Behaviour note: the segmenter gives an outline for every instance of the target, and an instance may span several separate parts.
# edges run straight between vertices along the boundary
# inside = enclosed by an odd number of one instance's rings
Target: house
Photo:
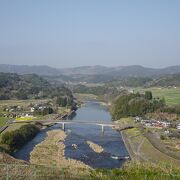
[[[180,129],[180,122],[176,127],[179,131]]]
[[[145,125],[147,127],[151,127],[153,125],[150,123],[146,122]]]
[[[156,126],[155,124],[156,127],[169,128],[172,126],[172,123],[168,121],[157,121]]]
[[[134,118],[135,123],[136,122],[139,122],[143,119],[141,117],[137,116]]]
[[[31,107],[30,111],[33,112],[35,111],[35,108],[33,107]]]
[[[166,121],[162,122],[162,123],[165,128],[167,128],[171,127],[172,123],[167,121]]]
[[[40,110],[41,111],[47,108],[47,106],[39,104],[36,104],[32,107],[31,107],[30,111],[33,112],[37,111],[35,110]]]
[[[133,89],[129,89],[128,91],[129,93],[133,93],[134,95],[135,91]]]

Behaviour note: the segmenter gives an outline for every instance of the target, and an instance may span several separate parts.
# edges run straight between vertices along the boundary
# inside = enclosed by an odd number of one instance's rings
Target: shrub
[[[21,147],[26,143],[35,137],[38,132],[39,132],[39,128],[37,126],[30,124],[26,124],[28,125],[23,125],[20,129],[4,133],[2,136],[1,141],[1,143],[9,146],[10,152],[13,152],[17,150]]]
[[[161,140],[165,140],[166,139],[164,135],[161,135],[160,138]]]

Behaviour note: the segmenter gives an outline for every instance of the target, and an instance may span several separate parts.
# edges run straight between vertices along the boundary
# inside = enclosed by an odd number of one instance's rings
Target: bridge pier
[[[101,125],[101,130],[104,135],[104,125]]]
[[[65,123],[62,123],[62,130],[65,131]]]

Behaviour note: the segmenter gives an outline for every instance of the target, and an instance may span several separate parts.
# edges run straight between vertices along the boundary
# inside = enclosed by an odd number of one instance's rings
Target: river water
[[[117,168],[122,166],[124,160],[113,159],[112,156],[128,156],[128,153],[126,149],[120,133],[114,130],[110,127],[105,127],[103,134],[101,131],[101,127],[96,125],[78,124],[67,124],[66,129],[67,137],[65,141],[66,148],[65,149],[65,156],[71,158],[81,161],[89,165],[94,168]],[[99,104],[98,102],[92,101],[87,101],[84,106],[79,108],[71,119],[72,121],[97,122],[105,123],[111,121],[111,116],[107,109]],[[36,145],[45,139],[47,131],[61,128],[61,125],[57,124],[42,131],[31,141],[24,146],[19,151],[14,154],[14,157],[28,161],[30,153]],[[96,153],[88,146],[86,142],[87,140],[95,143],[103,147],[105,151],[102,153]],[[76,144],[78,148],[76,150],[71,144]]]

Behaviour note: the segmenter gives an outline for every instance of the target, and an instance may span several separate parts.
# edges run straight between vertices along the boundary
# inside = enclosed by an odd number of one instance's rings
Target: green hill
[[[31,99],[36,98],[34,99],[47,98],[52,98],[56,96],[72,96],[71,91],[66,88],[63,86],[56,86],[51,84],[46,80],[40,76],[33,74],[25,75],[21,75],[10,73],[0,73],[0,100],[17,99]]]

